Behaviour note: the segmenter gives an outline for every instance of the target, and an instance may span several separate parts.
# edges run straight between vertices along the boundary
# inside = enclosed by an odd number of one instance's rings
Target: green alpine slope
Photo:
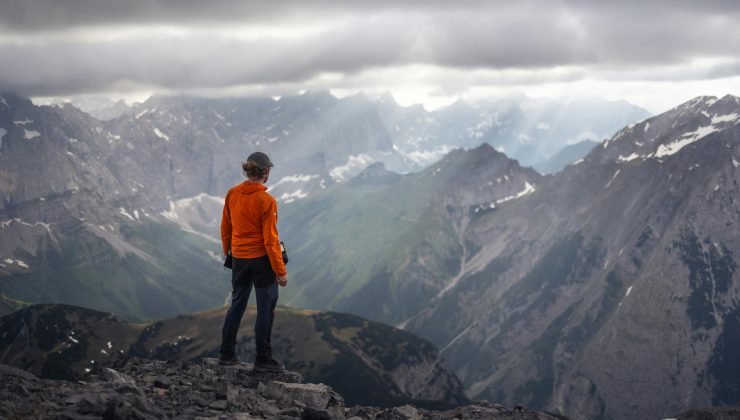
[[[380,164],[372,166],[353,180],[282,207],[280,217],[280,232],[287,245],[291,259],[289,271],[293,280],[283,301],[292,306],[348,311],[368,318],[393,323],[401,322],[410,314],[417,313],[421,307],[444,288],[459,272],[464,259],[470,252],[461,234],[470,220],[495,209],[497,201],[502,202],[518,194],[526,194],[541,178],[534,170],[522,167],[486,144],[470,151],[456,150],[431,167],[419,173],[400,175],[388,171]]]
[[[36,303],[62,303],[87,307],[116,314],[131,320],[155,319],[204,309],[222,303],[229,292],[229,273],[208,252],[219,253],[219,246],[199,236],[188,233],[170,222],[142,221],[138,223],[120,224],[115,234],[103,228],[80,223],[62,226],[57,225],[45,233],[46,238],[38,248],[19,257],[27,267],[0,276],[0,292],[17,300]]]

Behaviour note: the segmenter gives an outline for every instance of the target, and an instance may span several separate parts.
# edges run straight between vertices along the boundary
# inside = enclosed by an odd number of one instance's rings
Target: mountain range
[[[606,101],[595,99],[583,99],[561,102],[544,99],[531,99],[521,94],[513,95],[495,100],[481,101],[471,104],[461,100],[433,112],[428,112],[420,106],[400,107],[390,94],[380,97],[378,110],[394,141],[394,146],[405,155],[419,158],[420,163],[432,164],[435,160],[423,159],[431,155],[440,156],[453,148],[475,148],[484,141],[524,165],[529,166],[548,159],[564,147],[587,140],[599,142],[608,137],[623,126],[651,116],[646,110],[622,101]],[[389,169],[396,171],[400,169],[389,165]]]
[[[533,115],[532,107],[502,103],[474,106],[460,102],[429,115],[420,107],[401,108],[387,97],[375,102],[361,95],[338,99],[322,91],[294,97],[221,99],[155,97],[116,118],[103,122],[71,106],[38,107],[23,98],[4,93],[0,102],[0,188],[3,192],[0,291],[15,305],[40,302],[70,303],[115,313],[136,321],[199,311],[222,303],[227,287],[215,237],[222,192],[240,180],[238,166],[246,148],[263,148],[277,160],[271,190],[281,202],[280,231],[290,250],[292,285],[281,300],[294,306],[345,311],[402,327],[434,343],[460,378],[469,397],[556,411],[578,418],[654,418],[700,406],[738,403],[737,336],[740,328],[735,271],[737,209],[735,205],[739,100],[735,96],[697,98],[662,114],[627,126],[557,173],[543,175],[511,158],[518,152],[542,162],[570,143],[598,136],[571,134],[551,149],[517,134],[516,114],[527,118],[534,130],[554,133],[554,121]],[[577,119],[591,114],[572,110],[566,115]],[[475,119],[484,106],[489,108],[488,119]]]
[[[469,136],[457,118],[472,123],[481,117],[478,111],[460,104],[430,114],[421,107],[400,107],[388,95],[375,102],[362,94],[341,99],[320,91],[292,97],[215,99],[155,96],[110,119],[100,120],[67,103],[38,107],[29,100],[7,92],[0,95],[0,267],[0,291],[10,299],[31,303],[65,303],[115,313],[132,320],[153,319],[201,310],[218,305],[225,299],[228,275],[220,266],[218,235],[219,209],[224,192],[242,179],[240,164],[250,150],[261,149],[272,155],[276,163],[270,185],[272,193],[285,205],[336,184],[342,184],[377,161],[405,172],[436,160],[432,147],[452,148],[459,142],[482,142],[483,138]],[[411,133],[424,123],[441,133],[463,132],[447,142],[410,149]],[[96,100],[79,105],[91,111],[111,104]],[[586,130],[599,124],[597,117],[569,130]],[[619,104],[626,114],[642,112],[630,104]],[[387,125],[396,120],[401,131]],[[409,126],[411,112],[419,117]],[[601,107],[617,106],[607,101]]]
[[[434,342],[462,380],[469,396],[554,410],[578,418],[661,418],[690,407],[738,403],[740,373],[736,349],[740,314],[736,276],[738,248],[738,205],[740,99],[730,95],[721,98],[699,97],[662,114],[625,127],[587,155],[554,175],[540,176],[486,146],[452,153],[420,174],[372,177],[309,198],[288,208],[283,236],[295,241],[296,274],[304,283],[292,301],[311,307],[337,308],[400,326]],[[352,231],[347,219],[358,224]]]

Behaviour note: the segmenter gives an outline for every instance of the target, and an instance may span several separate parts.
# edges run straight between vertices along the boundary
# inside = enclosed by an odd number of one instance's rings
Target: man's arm
[[[228,205],[229,194],[228,192],[225,199],[224,206],[222,215],[221,228],[221,238],[224,255],[227,255],[229,251],[231,242],[232,227],[231,222],[229,206]]]
[[[279,277],[283,277],[287,275],[287,271],[284,263],[282,259],[282,254],[279,237],[277,229],[277,202],[273,199],[268,199],[266,203],[262,216],[263,232],[264,244],[268,254],[271,265],[275,274]]]

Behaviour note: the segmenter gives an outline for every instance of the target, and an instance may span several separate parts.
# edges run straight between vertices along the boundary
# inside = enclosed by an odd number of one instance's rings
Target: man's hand
[[[284,276],[277,276],[277,280],[278,284],[282,287],[284,287],[287,285],[288,281],[288,276],[287,274]]]

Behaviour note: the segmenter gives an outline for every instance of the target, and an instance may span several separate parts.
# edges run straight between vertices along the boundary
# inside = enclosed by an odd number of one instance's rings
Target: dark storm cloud
[[[525,79],[538,83],[589,76],[588,72],[572,70],[566,74],[547,71],[558,67],[592,69],[595,77],[603,76],[618,80],[680,80],[721,78],[740,74],[740,68],[735,64],[740,50],[740,2],[675,0],[599,2],[593,1],[405,1],[337,1],[133,0],[129,1],[77,0],[5,0],[0,7],[0,88],[15,90],[30,95],[55,95],[104,90],[120,82],[173,89],[229,87],[234,85],[294,83],[305,82],[321,74],[335,73],[346,79],[365,71],[412,64],[426,64],[442,68],[541,71],[541,75],[496,76],[482,82],[492,84]],[[288,30],[295,25],[317,26],[322,30],[292,37],[270,36],[253,39],[224,35],[223,27],[248,28],[252,24]],[[139,36],[83,39],[69,35],[75,31],[113,34],[130,27],[141,28]],[[182,36],[147,36],[147,30],[159,24],[182,29]],[[694,59],[723,57],[727,59],[698,70],[689,66]],[[209,28],[220,34],[211,36]]]
[[[501,1],[479,0],[456,1],[442,0],[416,0],[408,1],[386,0],[363,1],[327,0],[207,0],[105,0],[4,0],[1,6],[0,25],[22,31],[35,31],[78,26],[156,22],[173,24],[207,22],[280,20],[287,16],[364,14],[388,11],[442,12],[455,11],[467,11],[473,15],[484,8],[490,11],[505,10],[513,5],[532,5],[535,11],[545,12],[554,8],[565,9],[570,8],[596,14],[606,10],[610,13],[621,14],[626,11],[635,16],[653,15],[653,18],[661,18],[678,10],[691,14],[718,14],[737,13],[740,6],[735,0],[626,0],[607,2],[586,0],[570,1],[545,0],[535,1]]]
[[[216,42],[207,35],[188,36],[186,40],[180,38],[119,40],[111,42],[87,43],[58,41],[41,43],[37,45],[19,44],[0,44],[0,57],[14,57],[0,61],[0,88],[35,96],[60,95],[83,91],[104,90],[116,82],[128,81],[148,86],[158,86],[171,89],[226,87],[241,84],[265,84],[303,81],[322,72],[351,74],[362,69],[369,63],[379,67],[403,61],[397,49],[383,47],[398,39],[374,38],[375,42],[357,31],[345,30],[339,38],[335,32],[304,37],[299,40],[247,40],[225,39]]]

